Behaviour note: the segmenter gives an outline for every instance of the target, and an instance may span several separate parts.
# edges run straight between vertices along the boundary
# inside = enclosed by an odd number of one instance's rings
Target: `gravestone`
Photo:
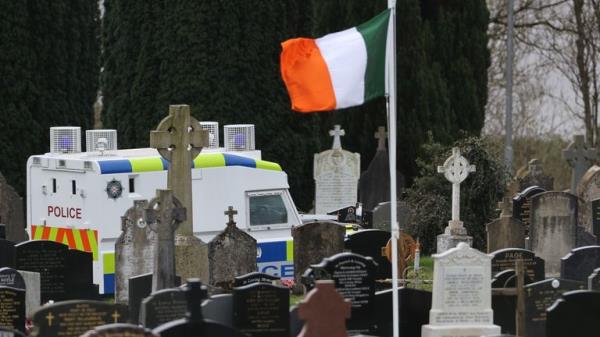
[[[577,187],[576,194],[577,196],[587,202],[595,199],[600,198],[600,166],[594,165],[587,170],[581,179]]]
[[[328,215],[334,215],[338,218],[335,220],[339,222],[350,223],[359,223],[361,222],[361,218],[357,215],[357,206],[349,206],[330,212],[328,212]]]
[[[312,222],[303,224],[292,228],[292,234],[294,245],[294,276],[296,285],[300,285],[302,275],[307,268],[312,264],[318,263],[324,258],[344,251],[344,245],[345,227],[339,223],[331,222],[321,221],[319,222]],[[297,286],[294,291],[301,291],[301,287]]]
[[[542,258],[535,256],[534,252],[528,250],[515,248],[507,248],[499,250],[490,253],[492,260],[492,275],[495,275],[503,270],[514,269],[516,260],[523,260],[526,274],[534,282],[540,281],[545,279],[545,262]]]
[[[531,198],[536,195],[548,191],[538,186],[530,186],[523,190],[514,197],[512,202],[513,204],[513,209],[512,216],[517,220],[522,222],[525,228],[525,235],[528,236],[529,234],[529,229],[531,221]]]
[[[0,337],[25,337],[25,334],[17,330],[9,329],[1,327],[0,328]]]
[[[0,268],[0,286],[5,286],[19,289],[26,290],[25,279],[24,281],[23,277],[17,270],[7,267],[3,267],[5,268]]]
[[[554,279],[548,279],[542,281],[536,282],[525,286],[525,336],[546,336],[546,310],[565,292],[578,289],[585,289],[585,284],[580,282],[568,280]]]
[[[28,236],[25,230],[25,213],[23,200],[13,187],[8,184],[4,176],[0,172],[0,223],[6,224],[5,231],[5,239],[13,242],[18,243],[28,240]]]
[[[384,127],[379,126],[374,138],[378,139],[378,145],[375,154],[366,171],[362,172],[359,182],[359,200],[362,204],[364,210],[372,210],[380,203],[390,200],[390,182],[389,159],[389,155],[386,148],[386,139],[388,135]],[[396,172],[396,179],[397,191],[401,191],[404,186],[404,177],[400,172]]]
[[[600,291],[600,268],[598,268],[594,270],[594,271],[588,278],[588,290]]]
[[[68,296],[67,280],[65,279],[68,269],[68,246],[52,241],[36,240],[21,243],[16,245],[16,269],[30,271],[39,273],[41,282],[40,286],[41,298],[42,303],[46,303],[50,300],[58,301],[65,300]]]
[[[46,305],[38,310],[33,317],[33,323],[32,336],[37,337],[78,337],[86,332],[99,326],[114,323],[124,323],[128,321],[128,310],[126,306],[121,304],[112,304],[98,301],[76,300],[70,300]]]
[[[560,259],[576,247],[577,231],[577,199],[574,195],[564,192],[546,192],[532,196],[530,239],[531,249],[538,256],[544,259],[546,264],[546,276],[558,276],[560,272]]]
[[[23,332],[25,332],[25,324],[26,318],[25,305],[25,290],[21,289],[4,286],[0,286],[0,327],[16,330]]]
[[[515,333],[516,329],[516,319],[515,321],[516,314],[517,300],[517,296],[513,295],[503,294],[496,294],[492,293],[492,307],[494,315],[493,319],[495,324],[501,327],[501,331],[505,333]]]
[[[305,323],[298,337],[347,337],[346,324],[347,320],[351,318],[351,304],[348,299],[344,299],[336,290],[333,281],[323,280],[317,282],[314,289],[310,291],[304,299],[298,304],[298,317]]]
[[[163,289],[153,293],[142,301],[140,308],[140,315],[139,324],[147,328],[153,329],[165,323],[178,319],[184,318],[187,311],[187,305],[184,292],[179,288],[174,288],[170,289]]]
[[[347,321],[347,329],[356,332],[367,332],[373,329],[374,325],[374,318],[375,274],[377,265],[372,258],[345,252],[323,259],[323,261],[317,265],[313,265],[312,268],[315,272],[315,279],[318,280],[326,279],[333,280],[337,291],[346,299],[350,300],[352,307],[351,315],[352,319]]]
[[[573,249],[572,251],[561,259],[561,278],[566,279],[586,282],[595,269],[600,267],[600,246],[588,246],[586,247],[581,247]]]
[[[26,317],[32,317],[33,313],[38,309],[41,303],[40,296],[40,277],[39,273],[26,271],[18,271],[9,267],[0,268],[0,286],[5,286],[25,290],[25,299]]]
[[[528,169],[522,177],[517,177],[517,181],[519,185],[519,190],[523,190],[531,186],[538,186],[548,191],[552,191],[554,188],[554,178],[545,174],[544,174],[542,162],[537,159],[531,159],[528,164]]]
[[[400,336],[420,336],[421,332],[421,327],[429,323],[429,310],[431,309],[432,297],[432,293],[428,291],[402,287],[398,289],[398,318]],[[376,323],[376,330],[372,333],[381,336],[393,336],[393,315],[392,308],[393,292],[391,288],[386,290],[380,291],[375,294],[375,311],[374,315]]]
[[[281,279],[279,277],[264,273],[258,272],[252,272],[247,274],[235,277],[234,280],[234,287],[238,287],[243,286],[250,284],[257,283],[271,283],[271,284],[275,283],[280,282]]]
[[[202,311],[204,318],[231,327],[233,327],[233,295],[230,293],[226,294],[219,294],[211,296],[210,298],[202,303]]]
[[[16,254],[15,243],[11,241],[0,239],[0,267],[7,267],[14,268],[16,265]]]
[[[370,257],[377,263],[377,268],[374,275],[375,279],[386,279],[391,278],[391,264],[382,252],[382,247],[385,247],[391,236],[390,232],[374,229],[370,229],[368,230],[362,230],[348,235],[345,241],[345,245],[346,249],[353,253]]]
[[[141,304],[144,298],[148,297],[152,292],[152,273],[146,273],[148,274],[139,275],[132,277],[128,280],[129,316],[132,323],[138,323]]]
[[[290,292],[288,288],[281,286],[264,283],[256,283],[233,289],[233,321],[235,328],[250,337],[270,337],[289,336],[289,318]]]
[[[598,337],[598,324],[600,317],[600,292],[579,290],[565,293],[548,309],[546,327],[547,332],[546,337],[563,337],[567,336],[588,337]]]
[[[201,240],[194,236],[193,230],[192,185],[191,173],[192,161],[200,152],[203,146],[208,145],[208,130],[202,130],[197,120],[190,115],[190,107],[186,105],[169,105],[169,115],[162,120],[154,131],[150,132],[150,146],[157,149],[160,155],[169,162],[168,169],[167,189],[172,190],[175,198],[180,201],[186,213],[184,220],[177,229],[175,241],[176,253],[176,273],[183,279],[197,277],[208,282],[208,269],[207,246]]]
[[[475,166],[470,164],[461,154],[459,148],[455,147],[452,150],[452,155],[447,159],[443,165],[437,168],[438,173],[443,173],[446,179],[452,183],[452,218],[445,229],[444,233],[437,236],[437,252],[441,253],[456,246],[460,242],[465,242],[470,246],[472,243],[472,237],[468,236],[466,231],[460,218],[460,185],[468,176],[471,172],[475,172]]]
[[[391,202],[382,202],[375,207],[372,212],[372,228],[376,229],[383,230],[390,232],[391,230],[391,219],[390,221],[391,213]],[[410,209],[407,203],[403,201],[397,201],[397,219],[399,228],[406,228],[411,221],[410,216]]]
[[[324,151],[314,155],[315,201],[315,214],[324,214],[351,205],[355,205],[357,201],[357,192],[358,182],[360,175],[360,154],[347,151],[342,149],[340,137],[345,134],[339,125],[335,125],[333,130],[329,132],[334,139],[332,149]]]
[[[65,281],[67,292],[65,299],[83,299],[96,300],[99,296],[99,289],[98,285],[93,284],[93,255],[91,252],[87,252],[76,250],[67,250],[67,265],[65,277]]]
[[[577,187],[581,179],[589,168],[591,167],[598,158],[598,154],[595,148],[591,148],[586,144],[584,135],[575,135],[572,142],[568,146],[562,153],[564,158],[572,169],[571,184],[570,192],[574,194],[577,193]]]
[[[224,213],[230,218],[224,231],[215,236],[208,244],[209,273],[210,277],[210,284],[228,290],[233,289],[234,278],[237,276],[257,271],[256,257],[257,247],[256,239],[247,233],[237,228],[236,224],[233,217],[238,212],[229,205],[229,209]]]
[[[110,324],[97,327],[85,333],[80,337],[159,337],[148,329],[136,325],[121,323],[117,323],[115,324]]]
[[[525,248],[525,226],[520,221],[513,218],[512,211],[512,202],[511,198],[504,198],[503,202],[499,204],[501,211],[500,217],[486,225],[487,239],[487,245],[488,253],[494,251],[505,248]]]
[[[491,277],[491,256],[485,254],[469,247],[466,243],[460,242],[457,247],[440,254],[433,255],[434,263],[433,297],[429,323],[422,327],[422,337],[444,336],[451,337],[457,336],[466,337],[477,337],[496,334],[500,334],[500,327],[493,324],[493,312],[491,308],[491,287],[489,281]]]
[[[594,236],[595,236],[597,240],[596,244],[600,244],[600,198],[596,199],[595,199],[588,203],[590,209],[591,215],[592,232]]]
[[[147,207],[147,200],[134,200],[134,206],[126,211],[125,215],[121,217],[121,233],[115,244],[115,299],[117,303],[128,303],[129,285],[129,279],[134,276],[153,272],[154,253],[156,241],[156,233],[152,231],[143,218],[144,209]]]

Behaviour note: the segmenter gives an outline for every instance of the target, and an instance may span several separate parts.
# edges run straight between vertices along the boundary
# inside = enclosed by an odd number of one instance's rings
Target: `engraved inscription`
[[[446,267],[445,272],[443,294],[443,304],[445,310],[454,311],[476,310],[481,308],[484,301],[483,297],[484,283],[484,272],[483,267],[469,266],[471,267]]]

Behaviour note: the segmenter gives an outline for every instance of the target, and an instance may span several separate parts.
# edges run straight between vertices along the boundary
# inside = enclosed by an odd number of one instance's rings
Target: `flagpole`
[[[390,22],[391,28],[388,33],[388,43],[386,47],[386,55],[388,94],[387,100],[388,112],[389,152],[390,185],[391,223],[392,257],[392,287],[393,321],[393,337],[399,337],[399,319],[398,286],[398,242],[400,235],[397,219],[396,162],[396,60],[396,0],[388,0],[388,7],[390,10]]]

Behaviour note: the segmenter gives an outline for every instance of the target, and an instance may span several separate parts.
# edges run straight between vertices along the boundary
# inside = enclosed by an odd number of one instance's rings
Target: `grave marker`
[[[289,307],[290,303],[289,298],[290,293],[288,288],[281,286],[264,283],[257,283],[233,289],[233,322],[236,329],[251,337],[270,337],[289,336]]]
[[[25,323],[26,319],[25,312],[25,290],[21,289],[4,286],[0,286],[0,327],[16,330],[23,332],[25,332]]]
[[[588,278],[588,290],[600,291],[600,268],[598,268],[594,270],[594,271]]]
[[[16,269],[36,272],[40,273],[40,277],[41,283],[40,287],[42,304],[51,300],[58,301],[68,299],[67,281],[65,277],[67,273],[68,263],[67,258],[68,250],[68,246],[52,241],[37,240],[20,243],[16,245]]]
[[[377,279],[386,279],[391,278],[391,263],[382,252],[382,247],[385,247],[389,240],[391,235],[390,232],[374,229],[367,230],[362,230],[348,235],[345,241],[345,246],[350,252],[364,256],[371,257],[377,264],[376,272],[373,276]],[[402,274],[402,269],[398,271]]]
[[[513,207],[512,213],[514,218],[522,222],[525,228],[525,236],[527,237],[529,234],[529,229],[531,221],[531,198],[536,195],[547,191],[539,186],[530,186],[515,196],[512,201]]]
[[[572,251],[561,259],[561,278],[566,279],[586,282],[589,276],[593,273],[596,268],[600,267],[600,246],[587,246],[573,249]]]
[[[264,273],[258,272],[252,272],[247,274],[235,277],[234,282],[234,287],[238,287],[248,285],[254,283],[269,283],[271,284],[279,282],[281,280],[279,277]]]
[[[138,323],[141,304],[144,298],[148,297],[152,292],[152,273],[145,274],[139,275],[129,278],[128,282],[129,314],[132,323]]]
[[[80,337],[159,337],[151,331],[145,328],[136,325],[121,323],[117,323],[115,324],[110,324],[97,327],[85,333]]]
[[[519,190],[523,190],[531,186],[538,186],[546,190],[550,191],[554,189],[554,178],[545,174],[544,174],[542,162],[535,158],[530,160],[528,164],[528,170],[522,177],[518,177],[517,181],[519,185]]]
[[[14,268],[16,265],[16,254],[15,243],[11,241],[0,239],[0,267],[7,267]]]
[[[514,269],[515,263],[518,260],[522,260],[524,263],[526,273],[529,279],[535,282],[540,281],[545,279],[545,262],[542,258],[535,256],[534,252],[528,250],[515,248],[507,248],[499,250],[490,253],[492,260],[492,276],[502,271],[510,269]]]
[[[594,337],[598,336],[598,322],[600,310],[600,292],[579,290],[565,293],[548,309],[546,326],[547,328],[547,337],[563,337],[567,336],[588,337]]]
[[[422,326],[429,323],[429,310],[431,309],[432,297],[432,293],[428,291],[402,287],[398,289],[398,303],[399,307],[398,314],[400,336],[420,336]],[[392,336],[393,332],[393,323],[392,302],[393,296],[391,288],[386,290],[380,291],[375,294],[375,311],[374,315],[377,327],[375,333],[379,336]]]
[[[25,337],[25,335],[21,332],[17,330],[9,329],[1,327],[0,328],[0,337]]]
[[[146,328],[153,329],[161,325],[174,320],[184,318],[187,312],[187,304],[183,290],[176,288],[170,289],[163,289],[153,293],[142,301],[140,308],[140,318],[139,323]]]
[[[505,197],[499,205],[501,212],[500,217],[486,225],[487,239],[487,246],[488,252],[490,252],[505,248],[525,248],[525,226],[520,221],[513,218],[512,209],[513,207],[511,198]]]
[[[0,286],[5,286],[19,289],[26,290],[25,281],[21,275],[17,270],[7,267],[3,268],[0,268]]]
[[[390,232],[391,230],[391,222],[390,218],[391,214],[391,202],[381,202],[373,209],[372,214],[371,227],[375,229],[384,230]],[[403,201],[397,201],[397,219],[399,228],[406,228],[411,221],[410,216],[410,209],[407,203]]]
[[[563,157],[572,169],[571,186],[571,193],[576,193],[578,184],[588,169],[598,158],[598,154],[595,148],[589,148],[585,141],[585,137],[582,135],[575,135],[573,140],[563,152]]]
[[[308,293],[304,300],[302,300],[298,306],[298,317],[305,322],[305,323],[298,337],[347,337],[346,324],[346,320],[351,318],[351,304],[348,300],[343,298],[336,290],[333,281],[327,281],[324,280],[316,282],[315,288]]]
[[[219,294],[211,296],[210,298],[202,303],[202,312],[205,319],[209,319],[218,323],[231,327],[233,327],[233,295],[230,293],[226,294]]]

